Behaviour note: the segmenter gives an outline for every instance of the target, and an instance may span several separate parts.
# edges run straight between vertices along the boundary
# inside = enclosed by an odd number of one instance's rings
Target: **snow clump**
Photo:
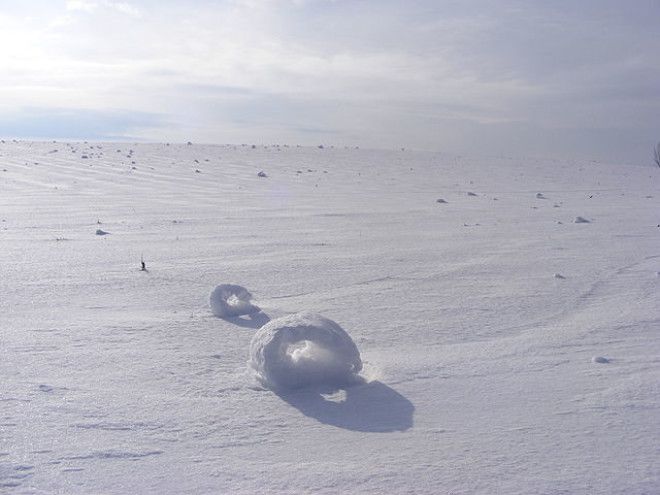
[[[209,302],[213,314],[218,317],[224,318],[252,314],[261,310],[251,303],[252,296],[247,289],[241,286],[228,284],[220,284],[211,292]]]
[[[348,334],[335,322],[320,315],[308,312],[303,312],[272,320],[261,328],[251,340],[249,365],[258,381],[268,388],[279,390],[284,390],[317,385],[343,386],[355,380],[362,367],[362,362],[356,345]]]

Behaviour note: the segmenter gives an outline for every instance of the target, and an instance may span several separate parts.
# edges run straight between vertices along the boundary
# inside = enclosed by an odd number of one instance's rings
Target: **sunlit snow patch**
[[[251,343],[249,364],[258,380],[265,386],[277,390],[298,388],[306,386],[321,385],[342,386],[354,381],[362,367],[359,351],[350,336],[335,322],[317,314],[305,312],[286,316],[273,320],[262,327],[254,336]]]
[[[212,311],[215,316],[224,318],[251,314],[259,311],[259,308],[251,303],[252,296],[247,289],[239,285],[221,284],[216,287],[211,293],[209,302]]]

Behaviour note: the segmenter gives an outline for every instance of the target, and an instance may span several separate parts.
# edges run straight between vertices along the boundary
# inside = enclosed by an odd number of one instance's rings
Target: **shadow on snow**
[[[290,391],[276,391],[277,395],[283,400],[297,409],[306,416],[313,418],[322,423],[353,431],[370,432],[384,432],[405,431],[413,426],[413,420],[414,406],[408,399],[383,383],[378,381],[367,382],[345,388],[345,400],[337,401],[328,399],[324,396],[337,392],[342,389],[332,388],[309,388]]]
[[[227,317],[219,318],[240,327],[258,329],[270,321],[270,317],[266,314],[258,310],[257,311],[247,315],[239,316]]]

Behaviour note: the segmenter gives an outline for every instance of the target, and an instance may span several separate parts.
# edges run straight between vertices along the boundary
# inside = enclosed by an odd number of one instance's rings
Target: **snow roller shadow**
[[[415,408],[409,400],[391,388],[379,381],[363,382],[343,389],[331,388],[310,388],[287,391],[276,391],[277,395],[283,400],[297,409],[306,416],[313,418],[322,423],[353,431],[368,432],[386,432],[405,431],[413,426],[413,416]]]
[[[238,326],[241,327],[254,329],[258,329],[270,321],[270,317],[266,314],[259,310],[252,313],[246,315],[238,316],[225,317],[221,317],[221,319]]]

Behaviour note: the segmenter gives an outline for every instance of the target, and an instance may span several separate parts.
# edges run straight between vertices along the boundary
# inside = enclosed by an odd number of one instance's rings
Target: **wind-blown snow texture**
[[[497,157],[470,158],[431,153],[308,148],[142,144],[0,142],[0,492],[90,494],[308,493],[659,494],[660,328],[658,167]],[[259,385],[246,366],[251,341],[258,328],[271,319],[306,310],[326,315],[348,330],[361,354],[365,383],[334,391],[276,393]],[[209,308],[209,290],[225,280],[249,288],[262,311],[245,317],[217,319]],[[149,271],[139,271],[142,255]]]

